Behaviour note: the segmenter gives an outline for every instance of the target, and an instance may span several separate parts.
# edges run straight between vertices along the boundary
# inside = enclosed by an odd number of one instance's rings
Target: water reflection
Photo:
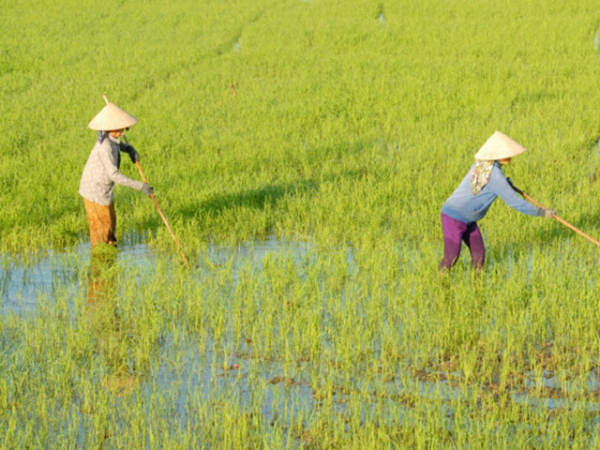
[[[179,271],[179,264],[169,265],[178,260],[177,255],[168,253],[162,259],[146,245],[124,245],[117,250],[101,246],[91,251],[89,246],[81,246],[69,253],[55,254],[26,265],[13,261],[5,262],[0,283],[3,314],[34,315],[40,307],[37,299],[41,291],[51,308],[54,298],[65,298],[65,290],[73,291],[74,312],[85,312],[81,318],[94,336],[94,354],[102,363],[101,386],[115,396],[132,395],[150,404],[160,397],[160,404],[170,404],[182,427],[191,426],[201,418],[198,405],[222,405],[245,409],[259,407],[263,419],[286,429],[294,426],[294,414],[309,414],[317,410],[332,410],[340,414],[369,391],[372,401],[365,406],[367,412],[386,401],[410,406],[418,401],[432,401],[445,412],[462,399],[472,401],[478,390],[471,387],[461,372],[412,374],[409,368],[399,368],[395,376],[369,374],[372,389],[329,366],[323,371],[323,360],[266,360],[250,349],[253,343],[216,342],[203,322],[198,328],[191,321],[183,326],[170,321],[165,328],[145,329],[143,322],[135,319],[136,308],[126,309],[138,304],[136,288],[160,272],[162,282],[201,283],[221,272],[230,274],[223,292],[230,292],[238,286],[245,269],[260,271],[282,254],[301,267],[322,264],[326,267],[330,260],[321,258],[327,249],[318,249],[312,243],[286,242],[271,238],[264,241],[249,241],[236,246],[211,245],[202,250],[191,264],[198,267],[188,272]],[[553,409],[574,404],[568,394],[581,392],[587,409],[596,411],[600,407],[589,394],[600,389],[596,373],[587,386],[561,382],[548,373],[536,377],[528,372],[521,388],[507,393],[514,402]],[[340,258],[332,263],[345,267],[349,278],[359,274],[360,252],[345,246]],[[146,303],[161,312],[160,305],[166,291],[158,289],[157,301]],[[341,307],[350,307],[343,291],[336,303]],[[202,301],[188,299],[188,306],[202,306]],[[325,307],[322,318],[325,328],[330,319]],[[168,298],[179,301],[185,289]],[[322,372],[336,381],[323,382]],[[204,291],[191,289],[194,295],[204,295]],[[339,247],[331,251],[340,257]],[[495,392],[483,390],[492,397]],[[224,270],[214,270],[220,266],[226,266]],[[224,312],[224,319],[232,317]],[[291,410],[293,414],[281,414]]]
[[[69,298],[75,299],[80,287],[80,272],[84,266],[83,246],[73,252],[65,253],[59,253],[51,251],[42,256],[36,255],[23,255],[17,258],[2,257],[2,269],[0,273],[0,314],[4,315],[13,314],[22,316],[36,312],[39,306],[40,300],[44,299],[54,303],[56,297],[59,292]]]
[[[100,351],[108,368],[108,372],[103,381],[104,386],[112,393],[116,395],[127,395],[133,392],[142,379],[142,375],[138,368],[132,366],[129,361],[129,356],[131,349],[130,335],[131,331],[124,326],[120,316],[117,292],[118,268],[116,264],[117,260],[117,250],[113,246],[99,245],[91,249],[91,265],[86,306],[90,328],[99,342]]]
[[[22,316],[38,313],[41,299],[54,305],[58,295],[63,295],[72,299],[70,306],[72,311],[75,311],[75,301],[80,291],[88,282],[88,265],[91,253],[89,244],[82,244],[69,251],[63,252],[49,251],[43,255],[23,255],[17,258],[10,258],[6,256],[0,256],[2,267],[0,271],[0,315],[7,315],[12,314]],[[131,244],[120,246],[115,259],[120,262],[135,259],[136,264],[150,267],[155,264],[154,257],[149,247],[143,244]]]

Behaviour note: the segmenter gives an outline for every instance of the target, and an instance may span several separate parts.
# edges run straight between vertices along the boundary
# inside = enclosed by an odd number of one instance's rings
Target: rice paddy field
[[[529,149],[503,170],[513,183],[587,234],[600,239],[600,6],[596,0],[419,0],[236,0],[225,2],[206,0],[60,0],[2,0],[0,18],[0,449],[197,449],[594,448],[600,446],[600,248],[554,220],[524,216],[498,200],[480,223],[487,249],[486,269],[473,274],[466,248],[456,267],[443,277],[437,271],[443,248],[440,208],[471,166],[474,154],[495,130],[501,130]],[[116,186],[119,247],[90,249],[84,203],[77,192],[82,171],[97,136],[86,125],[104,106],[102,94],[140,120],[128,133],[156,197],[191,264],[185,265],[152,202],[139,192]],[[139,180],[135,166],[124,157],[122,173]]]

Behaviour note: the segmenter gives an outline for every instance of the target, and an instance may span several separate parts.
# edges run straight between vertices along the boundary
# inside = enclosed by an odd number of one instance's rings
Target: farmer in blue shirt
[[[456,190],[452,194],[443,205],[441,217],[444,239],[444,256],[439,266],[440,271],[445,272],[455,264],[460,254],[461,245],[463,241],[470,250],[473,268],[478,270],[483,267],[485,258],[485,248],[477,222],[485,216],[494,200],[499,197],[511,207],[527,215],[551,218],[556,214],[553,210],[540,208],[535,206],[518,196],[502,172],[501,166],[509,163],[513,157],[527,150],[509,137],[500,132],[496,131],[475,155],[475,162]]]

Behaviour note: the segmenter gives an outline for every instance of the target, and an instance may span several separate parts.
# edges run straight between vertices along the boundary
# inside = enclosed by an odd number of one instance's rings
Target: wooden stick
[[[150,196],[158,212],[171,235],[175,243],[178,248],[183,259],[186,265],[189,265],[189,262],[180,244],[172,230],[155,197],[153,193],[151,193]],[[138,160],[136,160],[135,164],[139,172],[144,183],[149,184]],[[126,143],[129,144],[129,142],[125,134],[122,135]]]
[[[578,234],[582,236],[598,246],[600,246],[600,242],[585,233],[563,219],[554,213],[552,217]],[[520,194],[527,200],[542,209],[547,209],[542,205],[534,199],[524,192],[514,186],[513,187],[516,192]]]

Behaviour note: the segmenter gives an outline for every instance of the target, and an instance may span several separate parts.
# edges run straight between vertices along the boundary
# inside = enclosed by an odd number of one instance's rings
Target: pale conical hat
[[[137,119],[126,112],[111,102],[106,101],[106,105],[92,120],[87,126],[93,130],[102,131],[109,131],[125,129],[134,125],[137,123]]]
[[[498,131],[495,132],[485,143],[475,155],[475,159],[482,160],[502,160],[500,159],[510,158],[525,152],[527,149],[509,137]]]

